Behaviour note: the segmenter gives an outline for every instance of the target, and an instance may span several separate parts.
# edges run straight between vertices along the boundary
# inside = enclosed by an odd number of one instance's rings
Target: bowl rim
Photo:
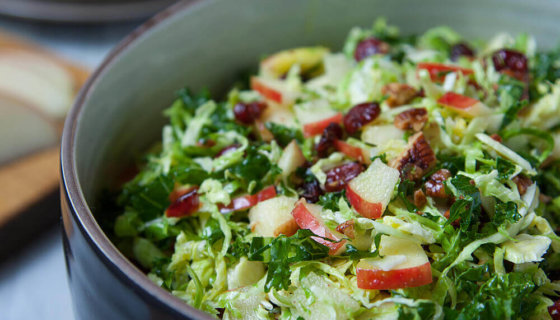
[[[154,283],[119,251],[103,231],[94,217],[86,201],[80,184],[78,180],[76,166],[76,147],[75,140],[77,129],[85,103],[98,83],[100,78],[120,56],[135,44],[146,33],[170,18],[186,11],[211,2],[206,0],[184,0],[176,3],[163,10],[139,26],[116,45],[95,70],[80,90],[76,99],[66,118],[61,141],[60,160],[61,188],[69,210],[80,231],[86,235],[86,240],[95,252],[116,276],[124,281],[143,297],[152,299],[161,306],[181,317],[201,319],[214,319],[208,314],[189,305]]]

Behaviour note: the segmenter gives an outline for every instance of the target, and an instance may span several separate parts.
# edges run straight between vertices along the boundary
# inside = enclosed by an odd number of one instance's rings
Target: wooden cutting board
[[[0,136],[0,160],[0,239],[8,233],[5,229],[14,229],[9,225],[33,208],[36,214],[55,214],[54,221],[58,218],[59,207],[50,200],[48,208],[42,207],[41,201],[57,192],[59,183],[59,143],[65,112],[70,106],[75,96],[88,77],[89,70],[59,57],[45,49],[28,41],[3,33],[0,29]],[[50,100],[38,100],[36,95],[49,94]],[[36,221],[53,221],[53,219],[37,219]],[[43,226],[34,226],[37,230]],[[29,90],[21,90],[22,87]]]

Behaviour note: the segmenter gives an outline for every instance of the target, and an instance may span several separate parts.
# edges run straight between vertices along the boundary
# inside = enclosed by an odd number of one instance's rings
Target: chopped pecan
[[[524,175],[520,174],[521,175],[516,176],[512,179],[516,184],[520,195],[524,195],[526,192],[528,187],[532,185],[533,181],[528,177]]]
[[[336,231],[337,231],[343,234],[352,239],[356,238],[355,237],[354,220],[349,220],[342,223],[336,227]]]
[[[396,158],[389,162],[390,166],[400,171],[401,177],[402,179],[413,180],[419,179],[435,165],[437,160],[434,153],[422,132],[418,132],[409,138],[407,148]]]
[[[400,113],[395,117],[394,122],[395,127],[404,130],[408,130],[421,131],[428,119],[428,111],[424,108],[413,108],[408,110],[407,110]]]
[[[427,195],[434,198],[446,198],[447,196],[445,190],[444,182],[451,177],[451,173],[446,169],[440,169],[430,176],[430,179],[425,183],[425,187]]]
[[[426,197],[424,193],[421,189],[419,189],[414,192],[414,205],[418,208],[419,208],[423,207],[426,203]]]
[[[382,94],[388,96],[386,101],[389,107],[395,107],[403,105],[409,103],[413,99],[419,95],[418,91],[414,88],[406,84],[396,83],[389,83],[382,88]]]

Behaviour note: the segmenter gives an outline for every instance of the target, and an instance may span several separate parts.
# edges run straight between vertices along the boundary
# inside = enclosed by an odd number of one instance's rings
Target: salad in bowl
[[[560,221],[560,65],[560,51],[538,52],[531,36],[500,34],[488,41],[468,41],[448,27],[437,27],[417,36],[401,36],[396,28],[379,19],[372,27],[351,29],[341,53],[320,46],[289,49],[264,57],[256,74],[234,86],[223,101],[213,100],[207,92],[178,91],[177,98],[165,112],[170,122],[163,127],[162,140],[141,159],[135,177],[123,185],[115,200],[119,211],[107,229],[117,247],[143,269],[150,279],[190,305],[224,319],[560,319],[560,274],[560,238],[554,233]]]

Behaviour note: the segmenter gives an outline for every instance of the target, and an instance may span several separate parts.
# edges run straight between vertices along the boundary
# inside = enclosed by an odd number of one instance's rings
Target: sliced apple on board
[[[452,92],[447,92],[441,97],[437,101],[438,103],[451,110],[454,111],[463,116],[471,118],[486,115],[491,113],[491,110],[483,103],[476,99],[466,96]]]
[[[276,237],[282,234],[289,236],[293,235],[299,228],[294,218],[291,213],[297,200],[297,199],[284,196],[280,196],[260,202],[249,210],[250,229],[257,235],[265,237]]]
[[[361,215],[367,218],[376,219],[381,217],[391,199],[395,187],[399,180],[399,171],[384,164],[380,159],[376,159],[368,168],[368,169],[349,182],[346,187],[346,195],[353,208]]]
[[[288,177],[292,173],[296,171],[298,167],[300,167],[304,164],[306,160],[301,150],[296,141],[297,140],[292,140],[284,149],[278,161],[277,165],[282,171],[281,175],[284,177]]]
[[[322,209],[321,205],[311,204],[307,203],[302,197],[296,204],[292,212],[292,214],[298,226],[302,229],[306,229],[323,238],[316,237],[312,238],[317,242],[329,247],[329,255],[336,255],[342,253],[345,249],[346,240],[341,240],[345,236],[335,231],[331,231],[326,225],[320,214]],[[330,239],[336,242],[329,241],[322,238]]]
[[[331,108],[329,102],[323,99],[319,99],[304,103],[295,105],[294,109],[296,117],[303,127],[303,132],[305,137],[311,137],[317,135],[321,135],[326,127],[332,123],[342,123],[343,119],[342,113],[336,111]]]
[[[379,251],[381,257],[375,258],[361,259],[356,268],[357,280],[357,287],[363,289],[387,290],[422,286],[432,282],[431,265],[425,252],[421,246],[413,241],[390,236],[383,235],[380,240]]]
[[[277,78],[284,76],[290,69],[293,65],[298,64],[302,74],[304,74],[320,67],[324,57],[329,51],[329,49],[324,47],[302,47],[293,49],[281,51],[272,55],[261,61],[260,66],[261,73],[266,76]]]
[[[0,163],[8,162],[22,156],[49,146],[56,146],[62,127],[65,114],[70,107],[77,91],[87,76],[87,71],[62,60],[39,47],[0,32],[0,138]]]

